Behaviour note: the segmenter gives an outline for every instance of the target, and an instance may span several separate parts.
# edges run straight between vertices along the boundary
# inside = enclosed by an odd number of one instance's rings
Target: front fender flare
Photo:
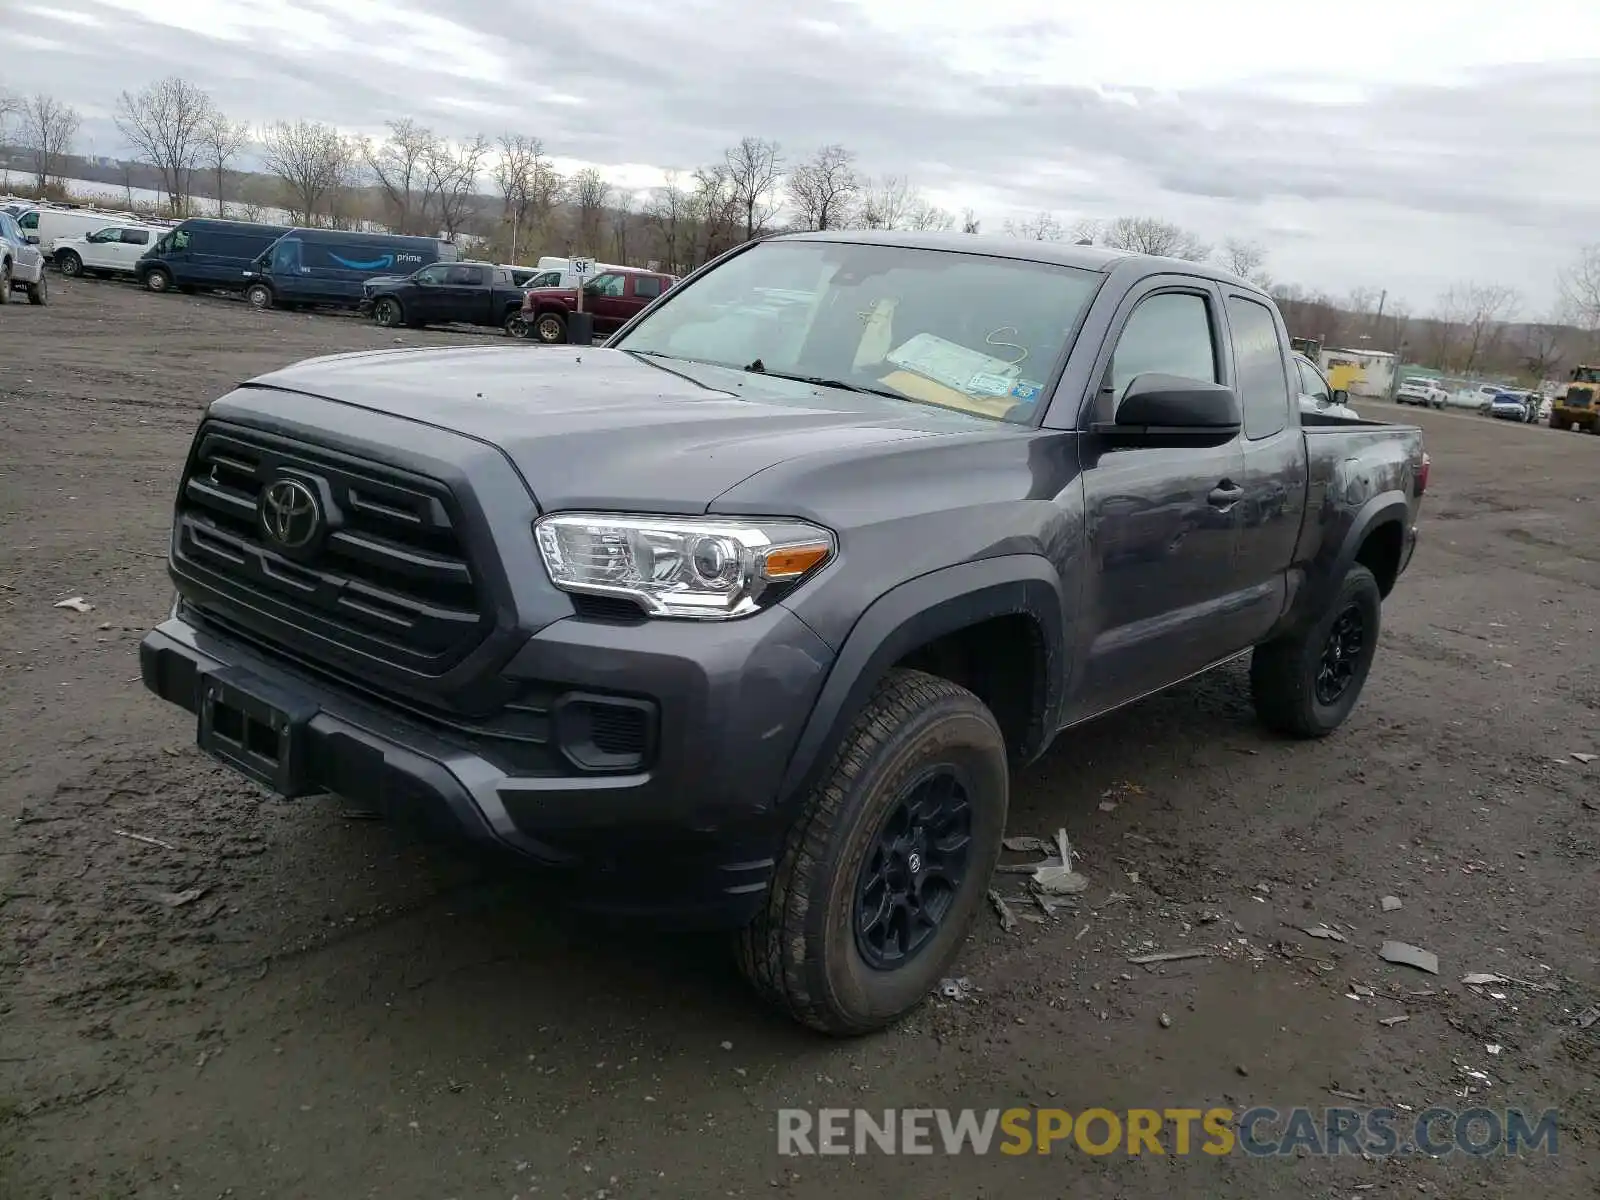
[[[1065,692],[1066,613],[1057,572],[1048,559],[1030,553],[984,559],[935,571],[896,586],[873,603],[857,621],[844,641],[792,754],[780,791],[780,803],[806,793],[887,671],[910,652],[937,639],[992,618],[1022,614],[1032,619],[1040,634],[1037,692],[1027,743],[1018,749],[1024,761],[1041,753],[1059,727]]]

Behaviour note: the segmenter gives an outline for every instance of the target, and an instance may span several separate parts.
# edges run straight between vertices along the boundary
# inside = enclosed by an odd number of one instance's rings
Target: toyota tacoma
[[[175,608],[141,645],[143,680],[155,694],[194,713],[200,747],[285,798],[336,792],[375,809],[420,813],[563,874],[575,902],[736,930],[740,965],[755,987],[801,1022],[840,1036],[881,1028],[915,1007],[950,968],[988,888],[1006,824],[1010,779],[1063,731],[1244,654],[1259,719],[1294,738],[1331,734],[1356,705],[1378,644],[1381,606],[1410,560],[1429,467],[1418,429],[1304,412],[1284,321],[1260,288],[1203,264],[1035,242],[834,231],[760,239],[703,268],[597,348],[513,346],[368,352],[313,359],[249,381],[209,405],[181,474],[170,551]]]

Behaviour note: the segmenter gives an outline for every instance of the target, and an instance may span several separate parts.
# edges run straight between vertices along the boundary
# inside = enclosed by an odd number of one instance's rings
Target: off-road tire
[[[144,274],[143,283],[147,290],[156,293],[164,293],[172,289],[173,281],[171,273],[164,268],[157,267],[151,269]]]
[[[1009,785],[1005,739],[992,714],[972,692],[946,679],[915,671],[894,670],[883,680],[853,724],[789,829],[765,904],[755,920],[737,936],[739,968],[760,994],[801,1023],[834,1036],[854,1036],[882,1029],[919,1006],[950,968],[985,898],[1005,827]],[[906,785],[932,765],[953,764],[968,782],[971,842],[965,876],[931,942],[895,970],[876,970],[863,958],[855,933],[857,890],[863,863]]]
[[[57,268],[63,276],[69,278],[81,276],[85,270],[81,257],[73,251],[65,250],[55,256],[55,261]]]
[[[1299,738],[1320,738],[1332,733],[1342,724],[1359,700],[1374,657],[1380,632],[1381,594],[1375,578],[1367,568],[1358,564],[1350,567],[1328,606],[1315,622],[1298,632],[1254,648],[1250,670],[1252,698],[1258,718],[1268,727],[1280,733]],[[1364,640],[1352,680],[1332,704],[1323,704],[1316,696],[1316,683],[1322,656],[1335,622],[1352,605],[1360,611],[1364,627]]]
[[[30,305],[42,306],[48,303],[48,287],[46,275],[41,271],[40,279],[36,282],[25,286]]]
[[[376,324],[385,328],[397,328],[405,324],[403,310],[399,302],[391,297],[381,297],[373,306],[373,317]]]

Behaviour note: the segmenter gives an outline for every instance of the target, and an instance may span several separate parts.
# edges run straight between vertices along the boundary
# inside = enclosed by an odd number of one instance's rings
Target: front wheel
[[[47,277],[42,271],[39,280],[35,283],[29,284],[26,289],[30,305],[41,306],[48,303],[48,294]]]
[[[503,323],[503,328],[506,334],[517,339],[529,339],[532,335],[532,331],[524,315],[521,310],[513,310],[506,317]]]
[[[13,269],[10,260],[0,261],[0,304],[6,304],[10,302],[13,279]]]
[[[380,326],[387,328],[397,327],[403,323],[403,314],[400,304],[394,299],[387,296],[378,300],[373,309],[374,320]]]
[[[54,256],[57,266],[63,276],[70,278],[81,276],[84,270],[83,263],[79,255],[72,251],[64,251]]]
[[[249,286],[244,293],[247,303],[253,308],[260,310],[267,310],[273,306],[274,300],[272,289],[265,284],[257,283]]]
[[[545,344],[558,344],[566,342],[566,319],[562,314],[548,312],[539,315],[535,320],[534,327],[536,339]]]
[[[1381,594],[1375,578],[1365,566],[1351,566],[1322,617],[1305,629],[1255,648],[1250,671],[1252,698],[1259,719],[1270,728],[1294,737],[1315,738],[1330,734],[1342,724],[1357,703],[1374,659],[1380,628]]]
[[[173,282],[171,274],[163,268],[153,268],[147,272],[144,278],[145,287],[150,291],[156,293],[163,293],[170,290]]]
[[[894,670],[880,684],[792,821],[763,911],[739,936],[740,969],[763,996],[805,1025],[838,1037],[880,1030],[919,1006],[954,962],[988,888],[1006,821],[1009,781],[1005,740],[992,714],[972,692],[948,680],[916,671]]]

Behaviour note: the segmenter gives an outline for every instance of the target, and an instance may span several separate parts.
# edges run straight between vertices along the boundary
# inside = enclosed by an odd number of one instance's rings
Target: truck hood
[[[997,422],[915,404],[800,384],[729,369],[648,358],[613,349],[508,347],[380,351],[311,359],[250,381],[236,397],[248,402],[251,390],[274,389],[299,393],[448,430],[496,447],[517,467],[543,511],[582,509],[677,513],[704,513],[720,494],[775,464],[813,455],[821,466],[871,447],[914,439],[995,431]]]

